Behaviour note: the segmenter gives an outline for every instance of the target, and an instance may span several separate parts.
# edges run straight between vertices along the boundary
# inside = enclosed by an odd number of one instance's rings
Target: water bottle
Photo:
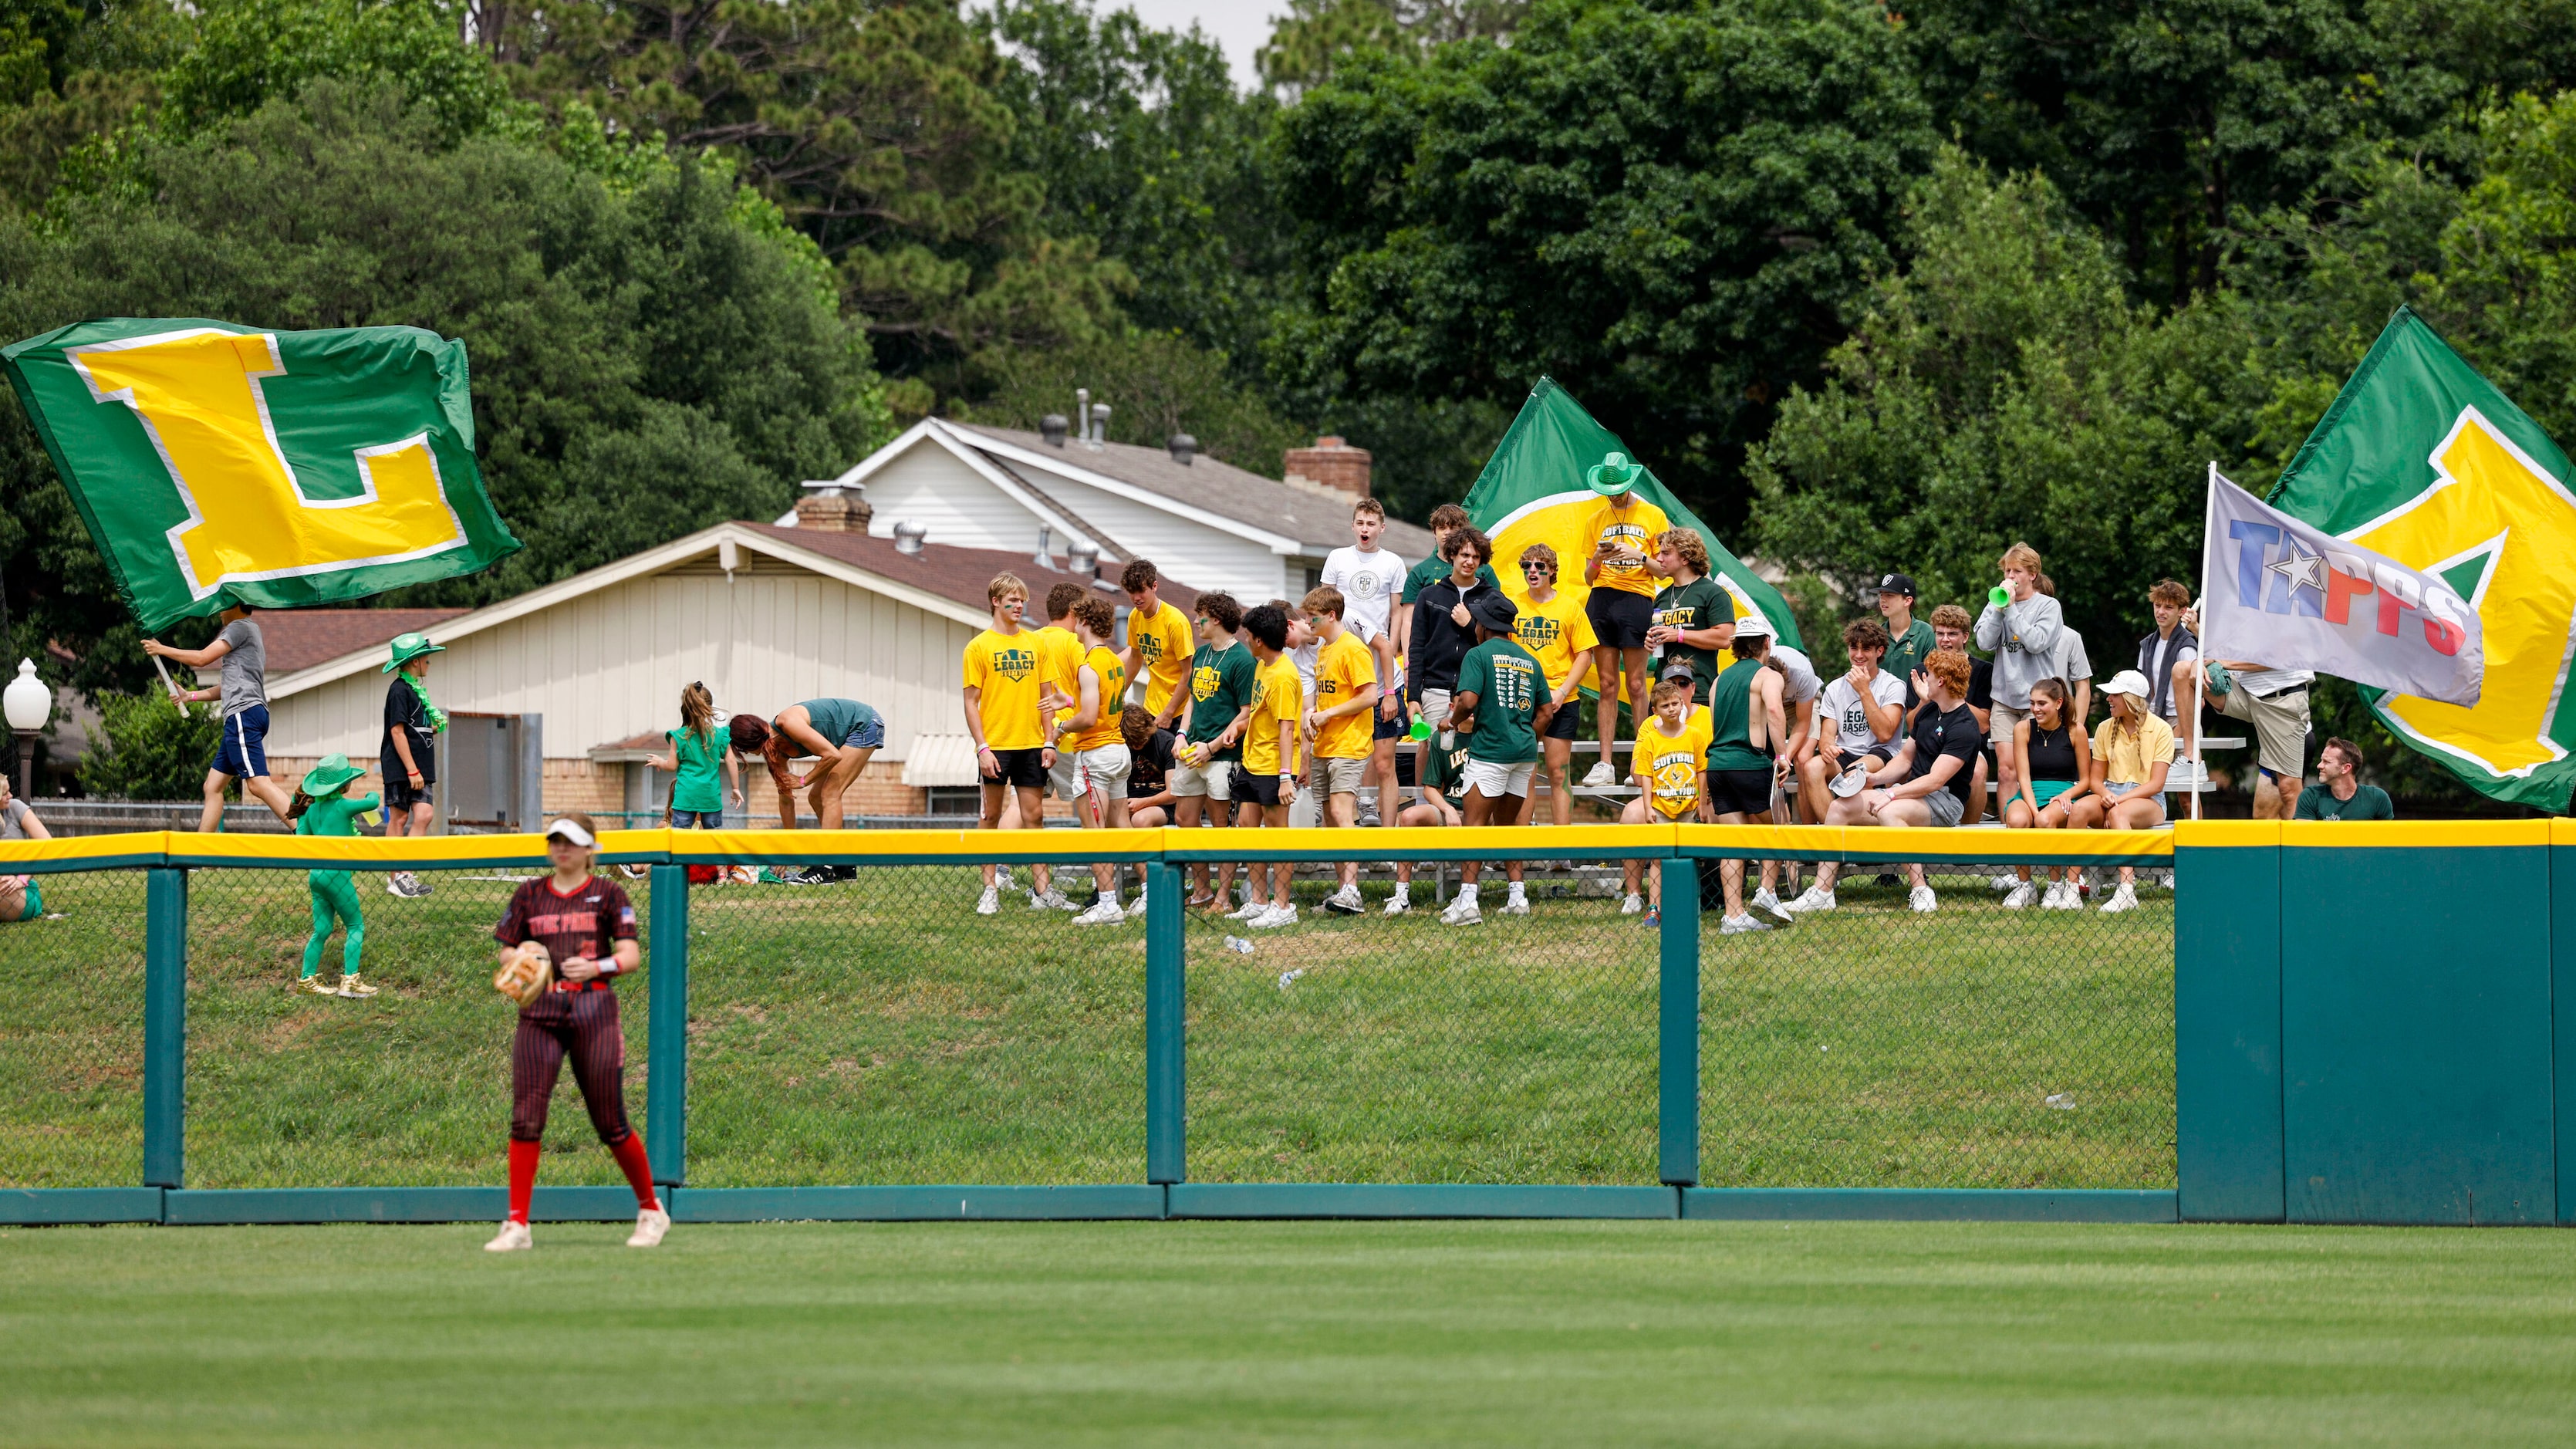
[[[1227,934],[1223,939],[1224,948],[1238,954],[1249,955],[1254,953],[1254,944],[1251,940]]]
[[[2072,1093],[2057,1093],[2049,1095],[2045,1098],[2045,1104],[2052,1109],[2064,1111],[2071,1111],[2076,1109],[2076,1101]]]

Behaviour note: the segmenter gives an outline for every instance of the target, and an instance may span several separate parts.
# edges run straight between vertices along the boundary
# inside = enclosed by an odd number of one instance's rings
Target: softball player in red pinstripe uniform
[[[547,947],[558,975],[549,991],[519,1013],[512,1053],[513,1108],[509,1132],[509,1216],[486,1251],[519,1251],[533,1246],[528,1217],[550,1097],[568,1055],[593,1126],[626,1175],[639,1201],[639,1216],[628,1247],[655,1247],[671,1223],[657,1199],[643,1143],[628,1125],[622,1094],[623,1042],[612,979],[641,965],[635,910],[621,887],[590,872],[597,831],[588,816],[576,813],[555,820],[546,831],[553,874],[519,886],[494,934],[504,964],[522,943],[534,940]]]

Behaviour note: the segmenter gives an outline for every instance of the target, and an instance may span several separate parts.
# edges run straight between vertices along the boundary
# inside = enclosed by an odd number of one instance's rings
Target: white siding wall
[[[757,710],[765,716],[806,698],[859,698],[883,712],[889,724],[885,759],[901,759],[915,731],[955,732],[960,725],[960,657],[973,628],[831,579],[778,565],[740,571],[732,586],[708,563],[630,581],[456,640],[435,661],[427,682],[439,706],[453,712],[539,712],[548,757],[581,758],[594,746],[677,725],[677,692],[692,679],[707,682],[723,710]],[[361,761],[377,756],[385,677],[371,671],[272,702],[271,752],[292,757],[342,751]]]
[[[1199,591],[1225,590],[1248,604],[1287,594],[1289,560],[1271,553],[1267,546],[1197,520],[1050,474],[1041,485],[1062,504],[1139,556],[1154,562],[1158,570]]]
[[[939,444],[924,437],[867,479],[863,495],[872,509],[870,531],[875,537],[892,538],[895,523],[912,520],[925,526],[931,543],[1034,554],[1039,520],[1024,507]],[[1050,540],[1051,551],[1062,552],[1066,542],[1060,535]]]

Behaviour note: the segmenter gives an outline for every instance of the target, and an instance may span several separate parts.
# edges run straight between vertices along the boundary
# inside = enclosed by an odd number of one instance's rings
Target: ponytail
[[[702,682],[693,682],[682,689],[680,700],[680,711],[684,730],[709,743],[713,741],[715,709],[711,693]]]
[[[299,786],[295,792],[286,817],[289,821],[299,820],[306,812],[315,798]]]

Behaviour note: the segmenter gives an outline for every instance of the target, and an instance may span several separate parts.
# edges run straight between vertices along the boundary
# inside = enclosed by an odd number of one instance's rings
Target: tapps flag
[[[413,327],[376,327],[323,331],[267,331],[207,320],[112,319],[78,323],[0,349],[10,380],[127,602],[146,631],[239,602],[276,609],[354,600],[392,588],[477,571],[520,547],[487,498],[476,465],[465,345]]]
[[[2576,701],[2566,689],[2571,659],[2576,659],[2576,494],[2569,491],[2569,459],[2536,423],[2408,309],[2399,308],[2267,499],[2278,511],[2448,584],[2472,606],[2482,628],[2484,685],[2471,705],[2365,687],[2362,694],[2388,729],[2484,794],[2552,810],[2564,808],[2576,777]],[[2247,658],[2222,637],[2216,647],[2223,657]]]
[[[2212,656],[2256,661],[2270,667],[2319,671],[2396,694],[2473,707],[2480,697],[2483,672],[2482,627],[2473,608],[2450,584],[2280,513],[2220,476],[2213,466],[2209,475],[2201,637]]]

